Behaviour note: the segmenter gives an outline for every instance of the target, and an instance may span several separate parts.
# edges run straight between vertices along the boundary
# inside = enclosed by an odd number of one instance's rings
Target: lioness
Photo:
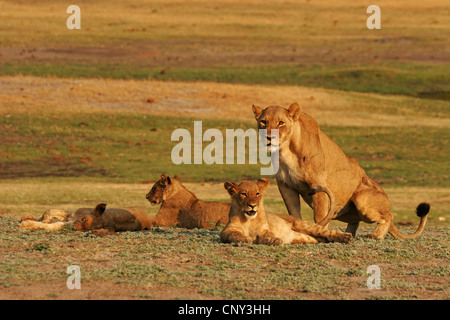
[[[110,231],[136,231],[151,228],[151,219],[145,213],[142,208],[137,207],[117,208],[106,209],[106,204],[101,203],[94,208],[82,208],[78,209],[73,213],[67,211],[55,209],[50,209],[45,212],[41,218],[37,221],[31,218],[23,218],[18,228],[23,228],[33,230],[43,229],[48,230],[59,230],[65,226],[69,226],[78,231],[83,231],[103,229]],[[53,222],[54,219],[59,221]]]
[[[314,211],[314,221],[326,227],[331,219],[335,219],[349,223],[346,230],[355,236],[360,221],[371,223],[377,222],[377,229],[368,236],[375,239],[383,239],[388,232],[400,239],[412,238],[420,235],[425,225],[430,206],[426,203],[420,203],[416,210],[417,215],[421,218],[419,227],[413,234],[405,235],[399,232],[393,223],[393,217],[387,195],[377,183],[368,177],[366,173],[353,158],[347,156],[339,146],[319,129],[317,122],[310,116],[303,112],[297,103],[293,103],[287,109],[277,106],[270,106],[264,109],[254,105],[252,109],[259,129],[267,129],[267,145],[279,152],[279,167],[276,176],[278,187],[290,215],[301,218],[299,194]],[[314,187],[318,185],[328,188],[333,196],[330,208],[328,199],[324,193],[317,193]],[[274,129],[279,129],[278,140],[270,131]]]
[[[213,227],[219,224],[226,224],[228,221],[228,215],[230,204],[223,202],[209,202],[198,199],[193,193],[188,190],[176,179],[168,176],[163,172],[160,178],[153,186],[146,196],[147,200],[151,203],[152,206],[161,204],[159,211],[152,221],[153,226],[177,226],[185,228],[208,228]]]
[[[231,207],[229,215],[229,222],[222,231],[220,235],[221,241],[225,243],[249,243],[275,245],[302,243],[313,243],[334,241],[348,243],[352,241],[352,235],[334,230],[329,230],[316,224],[302,220],[292,216],[270,214],[265,212],[263,202],[263,191],[267,189],[270,181],[266,178],[261,178],[257,182],[245,181],[238,185],[231,182],[227,182],[223,185],[231,196]]]

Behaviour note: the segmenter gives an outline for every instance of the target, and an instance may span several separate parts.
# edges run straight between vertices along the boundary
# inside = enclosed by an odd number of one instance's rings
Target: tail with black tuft
[[[399,239],[409,239],[414,238],[420,235],[422,232],[425,226],[427,218],[427,214],[428,214],[430,210],[430,206],[429,204],[424,202],[419,204],[416,209],[416,215],[421,218],[420,219],[420,223],[418,228],[414,233],[407,235],[400,233],[396,227],[395,226],[393,222],[392,221],[389,229],[389,233],[395,237]]]
[[[421,218],[426,216],[429,212],[430,210],[430,206],[429,204],[424,202],[419,204],[416,209],[416,215]]]

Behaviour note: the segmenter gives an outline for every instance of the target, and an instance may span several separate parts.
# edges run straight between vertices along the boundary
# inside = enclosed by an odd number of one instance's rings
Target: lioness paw
[[[353,237],[351,233],[343,233],[341,237],[341,241],[344,243],[351,243],[353,241]]]
[[[379,239],[383,239],[383,236],[376,233],[371,233],[366,236],[370,239],[379,240]]]

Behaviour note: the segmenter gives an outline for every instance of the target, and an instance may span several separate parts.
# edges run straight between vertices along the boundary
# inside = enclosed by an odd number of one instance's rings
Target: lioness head
[[[76,211],[74,215],[82,215],[82,217],[74,222],[73,229],[79,231],[84,231],[100,229],[105,226],[105,220],[103,214],[106,208],[106,204],[102,203],[97,205],[94,209],[86,208],[81,208]]]
[[[161,202],[168,199],[172,195],[174,187],[173,185],[174,179],[169,177],[164,173],[162,173],[160,179],[157,181],[155,183],[149,192],[147,193],[146,198],[151,204],[152,206],[161,204]]]
[[[291,137],[294,123],[298,120],[301,112],[301,108],[296,102],[290,105],[288,109],[276,106],[270,106],[264,109],[260,107],[253,105],[252,109],[256,120],[258,124],[258,129],[266,129],[267,131],[266,137],[267,146],[272,149],[276,149],[282,146],[283,143]],[[278,129],[278,137],[271,131],[275,129]]]
[[[269,185],[269,180],[266,178],[261,178],[256,182],[248,181],[244,181],[238,185],[232,182],[226,182],[224,185],[225,188],[232,197],[232,206],[236,208],[237,207],[240,213],[242,213],[245,218],[251,220],[256,218],[258,214],[258,209],[261,209],[262,205],[263,205],[262,196],[263,191],[267,189]]]

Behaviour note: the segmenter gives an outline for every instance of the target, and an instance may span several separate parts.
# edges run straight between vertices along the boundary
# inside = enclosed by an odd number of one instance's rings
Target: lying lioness
[[[229,215],[229,222],[222,231],[220,235],[221,241],[225,243],[248,243],[276,245],[303,243],[334,242],[332,241],[348,243],[352,241],[352,235],[334,230],[329,230],[316,224],[288,215],[278,215],[266,213],[264,209],[263,200],[263,191],[267,189],[270,181],[266,178],[261,178],[256,183],[251,181],[244,181],[238,185],[231,182],[227,182],[223,185],[231,196],[231,207]]]
[[[326,227],[331,219],[335,219],[349,223],[346,230],[354,236],[361,220],[367,223],[377,223],[377,229],[368,237],[376,239],[383,239],[388,232],[399,239],[412,238],[420,235],[425,225],[430,207],[428,203],[421,203],[415,211],[420,218],[420,225],[414,234],[406,235],[399,232],[393,223],[393,217],[388,196],[376,182],[368,177],[364,169],[360,167],[356,160],[346,155],[340,147],[319,129],[317,122],[310,116],[303,112],[297,103],[293,103],[287,109],[277,106],[270,106],[264,109],[257,106],[253,106],[254,115],[258,123],[258,128],[267,130],[266,142],[271,148],[279,151],[279,167],[276,176],[278,187],[290,215],[301,218],[299,194],[314,211],[314,221]],[[330,202],[325,194],[316,192],[326,190],[330,198]],[[278,137],[270,131],[278,129]]]
[[[160,178],[153,186],[146,197],[152,206],[161,204],[159,211],[152,221],[153,226],[177,226],[185,228],[208,228],[213,227],[219,224],[226,224],[228,221],[228,215],[230,204],[223,202],[209,202],[198,199],[193,193],[188,190],[176,179],[170,177],[163,173]]]
[[[64,210],[48,209],[38,221],[32,218],[23,218],[18,227],[33,230],[43,229],[46,230],[59,230],[65,226],[73,227],[76,231],[83,231],[103,229],[110,231],[136,231],[151,228],[151,219],[145,213],[142,208],[137,207],[117,208],[106,209],[106,204],[101,203],[94,208],[81,208],[72,213]],[[58,221],[53,222],[54,218]]]

